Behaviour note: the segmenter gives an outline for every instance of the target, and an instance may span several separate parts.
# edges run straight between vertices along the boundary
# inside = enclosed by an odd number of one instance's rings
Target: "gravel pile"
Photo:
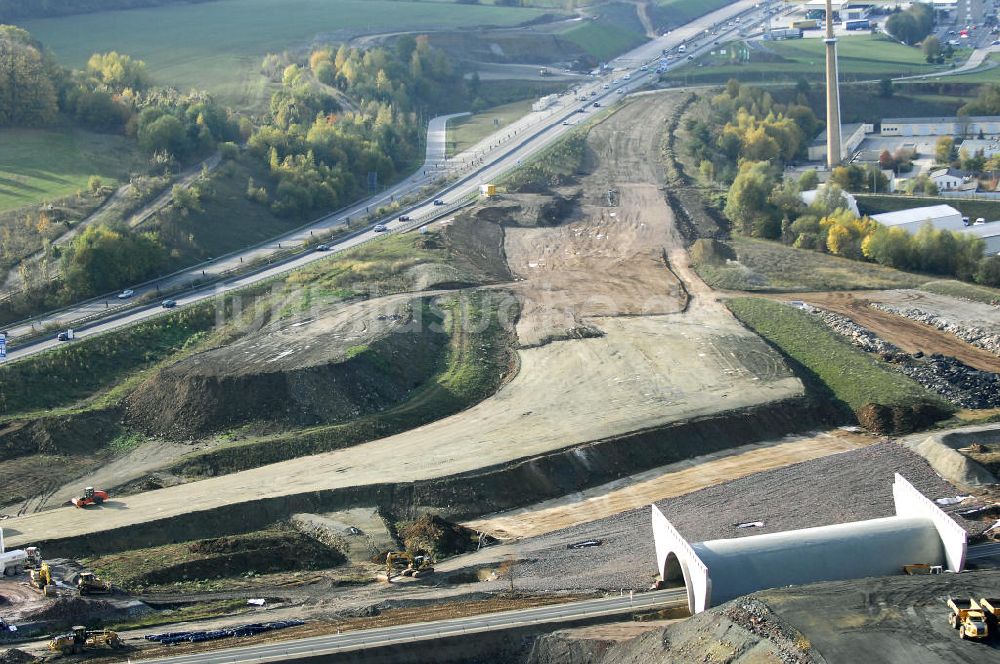
[[[950,402],[963,408],[976,409],[995,408],[1000,407],[1000,375],[975,369],[954,358],[938,354],[916,357],[903,353],[887,358],[897,369],[928,389],[944,397]]]
[[[888,442],[760,473],[658,503],[661,510],[687,539],[694,541],[737,537],[889,516],[895,514],[891,488],[894,472],[898,472],[931,499],[959,495],[955,488],[937,476],[922,457],[895,443]],[[608,590],[649,588],[656,574],[650,508],[645,507],[519,542],[516,556],[519,561],[514,570],[518,590]],[[601,540],[601,545],[571,550],[569,545],[591,539]],[[982,525],[954,517],[971,532],[980,532]],[[758,521],[765,524],[758,528],[736,528],[737,524]]]
[[[879,303],[871,303],[870,306],[878,310],[902,316],[931,326],[949,333],[970,344],[986,350],[1000,356],[1000,334],[990,333],[980,329],[955,323],[943,317],[932,314],[916,308],[905,308]]]
[[[829,327],[839,334],[846,337],[855,345],[866,351],[880,354],[899,353],[900,349],[894,345],[882,339],[866,328],[859,325],[846,316],[823,310],[813,309]]]

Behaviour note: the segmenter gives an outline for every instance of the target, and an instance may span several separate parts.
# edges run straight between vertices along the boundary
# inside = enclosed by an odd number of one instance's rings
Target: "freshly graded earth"
[[[84,511],[62,508],[6,521],[10,544],[72,537],[256,500],[388,482],[397,484],[458,474],[678,422],[799,397],[805,389],[773,350],[737,322],[687,266],[687,257],[668,208],[656,194],[660,182],[655,149],[674,103],[668,94],[637,98],[597,127],[590,142],[597,164],[585,181],[590,191],[597,185],[622,192],[614,207],[601,208],[597,200],[583,200],[580,218],[562,226],[531,231],[532,242],[507,241],[508,260],[515,274],[527,274],[529,264],[544,256],[548,275],[514,284],[528,304],[517,331],[525,348],[519,351],[520,372],[493,397],[461,413],[408,432],[345,449],[114,500],[102,509]],[[594,330],[593,335],[537,345],[547,337],[564,337],[568,320]],[[679,282],[691,296],[685,310]],[[614,241],[596,237],[614,231]]]

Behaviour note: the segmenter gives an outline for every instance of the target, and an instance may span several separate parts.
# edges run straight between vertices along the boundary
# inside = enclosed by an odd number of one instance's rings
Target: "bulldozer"
[[[81,596],[92,594],[103,594],[110,593],[112,589],[111,583],[104,580],[97,576],[92,572],[81,572],[77,582],[78,591]]]
[[[85,508],[91,505],[102,505],[105,501],[109,499],[109,494],[106,490],[96,489],[92,487],[86,487],[83,496],[71,499],[72,504],[79,508]]]
[[[433,559],[424,552],[419,552],[415,555],[407,551],[399,551],[397,552],[389,552],[386,556],[386,565],[385,580],[390,581],[395,576],[405,576],[417,578],[433,572]]]
[[[58,594],[56,585],[53,579],[51,571],[48,563],[42,562],[37,569],[33,569],[29,570],[30,586],[35,589],[40,591],[47,597],[54,597]]]
[[[73,626],[71,632],[54,637],[49,643],[49,650],[63,655],[78,654],[86,648],[100,647],[105,646],[115,649],[122,647],[123,643],[118,634],[111,630],[89,630],[84,626]]]

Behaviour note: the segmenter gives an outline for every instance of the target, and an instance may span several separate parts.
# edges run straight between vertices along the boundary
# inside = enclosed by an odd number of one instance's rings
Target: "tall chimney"
[[[826,48],[826,93],[827,141],[827,165],[830,170],[840,164],[842,147],[840,117],[838,68],[836,44],[837,40],[834,35],[833,22],[832,0],[826,0],[826,35],[824,41]]]

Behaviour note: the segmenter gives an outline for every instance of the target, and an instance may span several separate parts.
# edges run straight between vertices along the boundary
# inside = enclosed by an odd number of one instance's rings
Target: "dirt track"
[[[598,168],[588,180],[588,191],[602,181],[628,193],[607,217],[594,200],[584,203],[584,218],[568,228],[583,230],[578,234],[558,226],[535,239],[553,244],[549,255],[556,256],[556,242],[565,242],[562,256],[574,256],[567,268],[586,264],[595,272],[575,274],[579,286],[565,289],[572,302],[585,304],[592,291],[589,285],[614,268],[618,274],[599,292],[624,308],[638,305],[644,293],[627,285],[629,268],[660,297],[661,307],[677,309],[676,280],[657,257],[667,253],[697,299],[685,312],[638,316],[585,316],[603,310],[582,306],[575,312],[604,336],[556,342],[519,351],[521,371],[493,397],[459,414],[398,435],[349,448],[194,483],[131,496],[90,511],[60,509],[8,520],[11,544],[84,534],[261,499],[390,481],[405,482],[465,472],[683,420],[799,396],[804,389],[776,353],[736,322],[686,267],[686,254],[673,229],[670,209],[650,196],[659,183],[654,151],[670,110],[669,96],[653,95],[640,98],[596,128],[593,143],[597,156],[611,155],[609,169]],[[638,237],[622,234],[620,242],[628,251],[610,252],[589,232],[601,227],[602,220],[625,219]],[[508,248],[511,265],[526,265],[532,258],[513,241]],[[549,317],[536,306],[532,318],[544,321]],[[551,281],[574,282],[554,272]]]
[[[783,300],[802,300],[808,303],[846,316],[909,353],[920,351],[926,354],[938,353],[954,357],[968,365],[984,371],[1000,372],[1000,359],[988,351],[973,346],[952,335],[915,321],[868,306],[870,302],[884,302],[896,305],[912,306],[934,311],[923,298],[907,297],[905,293],[915,293],[915,291],[901,291],[871,292],[850,292],[782,294],[774,297]],[[926,300],[935,303],[944,296],[935,296]],[[971,309],[974,303],[964,303]],[[956,305],[960,301],[952,300]]]
[[[775,443],[756,444],[698,457],[648,471],[621,481],[592,488],[570,496],[468,522],[464,525],[502,539],[529,537],[551,532],[642,507],[651,503],[682,495],[710,486],[756,473],[858,448],[877,442],[874,437],[835,430],[823,434]]]

